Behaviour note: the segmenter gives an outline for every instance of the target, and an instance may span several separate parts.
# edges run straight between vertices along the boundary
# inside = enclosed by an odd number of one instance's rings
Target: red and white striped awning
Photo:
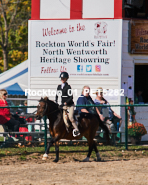
[[[32,0],[32,5],[31,20],[41,20],[60,19],[104,19],[122,19],[122,0]]]

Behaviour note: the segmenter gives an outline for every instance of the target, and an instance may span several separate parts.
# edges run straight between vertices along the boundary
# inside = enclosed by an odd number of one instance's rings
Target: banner
[[[131,39],[131,43],[129,43],[130,49],[130,53],[135,54],[148,54],[148,21],[143,20],[145,21],[139,20],[141,21],[134,21],[130,23],[130,31]]]
[[[51,20],[29,21],[29,42],[30,48],[29,53],[31,73],[31,77],[58,77],[62,71],[68,72],[70,76],[79,77],[91,76],[112,77],[118,77],[118,68],[121,64],[121,52],[122,24],[122,20],[108,20],[102,19],[104,20]]]

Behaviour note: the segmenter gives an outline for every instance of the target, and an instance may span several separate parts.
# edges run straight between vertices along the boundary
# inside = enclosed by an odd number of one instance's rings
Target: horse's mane
[[[53,101],[48,99],[48,97],[42,98],[41,96],[41,100],[40,98],[39,102],[45,102],[46,104],[46,102],[50,104],[50,106],[55,107],[53,108],[58,108],[58,104]]]

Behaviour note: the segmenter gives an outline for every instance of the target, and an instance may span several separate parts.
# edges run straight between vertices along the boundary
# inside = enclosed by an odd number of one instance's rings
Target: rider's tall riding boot
[[[74,128],[73,133],[74,138],[75,137],[80,135],[80,132],[77,125],[75,121],[73,122],[72,123],[72,124]]]

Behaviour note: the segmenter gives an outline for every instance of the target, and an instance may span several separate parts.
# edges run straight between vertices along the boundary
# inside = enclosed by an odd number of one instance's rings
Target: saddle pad
[[[93,114],[89,113],[85,113],[81,112],[80,114],[80,118],[79,119],[85,118],[90,119],[94,118],[93,117]]]

